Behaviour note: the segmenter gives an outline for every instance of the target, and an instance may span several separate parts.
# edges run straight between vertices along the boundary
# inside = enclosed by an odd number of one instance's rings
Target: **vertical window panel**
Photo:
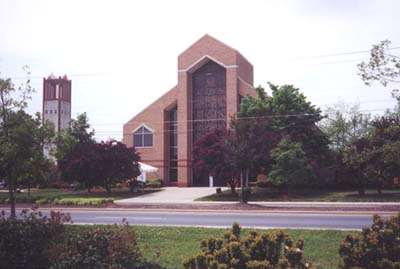
[[[144,134],[143,137],[143,144],[145,147],[149,147],[152,146],[153,142],[153,136],[150,132],[150,134]]]
[[[136,134],[134,134],[134,146],[138,147],[142,147],[143,145],[142,139],[142,135]]]
[[[177,123],[177,107],[176,107],[170,111],[169,112],[168,137],[169,143],[169,182],[173,182],[171,183],[177,182],[178,178],[178,160],[177,162],[178,156],[178,150],[177,146],[178,144]]]
[[[133,145],[136,147],[152,147],[153,145],[153,136],[152,132],[148,129],[142,126],[139,129],[134,132],[133,137]]]

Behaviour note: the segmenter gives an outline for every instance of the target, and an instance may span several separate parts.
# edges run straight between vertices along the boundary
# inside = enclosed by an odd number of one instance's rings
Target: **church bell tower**
[[[53,123],[55,127],[56,132],[59,132],[63,129],[67,128],[68,124],[71,119],[71,80],[69,80],[65,74],[63,77],[56,78],[53,74],[46,78],[43,79],[43,111],[42,113],[44,121],[49,121]]]
[[[58,133],[62,130],[68,127],[68,125],[71,119],[71,80],[68,80],[67,76],[60,77],[56,78],[52,73],[47,79],[45,77],[43,80],[43,109],[42,113],[44,122],[49,121],[53,123],[55,128],[56,133]],[[50,151],[54,145],[45,145],[44,152],[47,157],[51,156],[50,155]]]

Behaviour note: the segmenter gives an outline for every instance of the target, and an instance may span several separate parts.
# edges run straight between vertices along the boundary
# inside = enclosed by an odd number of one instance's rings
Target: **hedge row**
[[[30,197],[18,197],[18,198],[17,202],[22,203],[35,203],[38,205],[48,204],[59,205],[100,205],[108,203],[112,203],[114,200],[114,198],[68,198],[48,197],[44,198]],[[5,197],[4,198],[0,197],[0,204],[9,202],[9,198]]]
[[[0,268],[14,269],[19,268],[105,268],[159,269],[159,264],[149,262],[144,259],[137,245],[136,236],[132,228],[125,221],[122,225],[102,226],[97,226],[72,232],[66,232],[64,223],[71,223],[69,215],[52,212],[48,218],[35,210],[31,212],[23,211],[18,219],[8,218],[3,211],[0,216]]]

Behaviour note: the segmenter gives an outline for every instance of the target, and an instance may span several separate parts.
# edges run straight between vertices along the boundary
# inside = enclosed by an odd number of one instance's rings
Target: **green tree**
[[[366,85],[370,86],[374,81],[378,81],[382,85],[386,87],[391,84],[396,84],[400,83],[400,57],[392,54],[391,55],[390,48],[391,41],[385,40],[379,43],[372,46],[370,53],[370,57],[368,61],[364,61],[358,64],[359,74]],[[393,97],[400,101],[399,89],[394,89],[392,92]]]
[[[327,152],[329,141],[324,133],[318,128],[317,123],[323,119],[323,117],[321,110],[313,105],[307,99],[305,95],[301,93],[299,89],[289,85],[278,86],[270,84],[272,90],[271,107],[272,115],[274,115],[272,123],[274,128],[279,131],[290,136],[293,141],[301,143],[303,150],[309,159],[323,159]]]
[[[262,86],[259,86],[255,89],[257,93],[256,97],[253,97],[249,95],[245,96],[247,97],[242,98],[240,105],[240,109],[238,113],[238,118],[248,117],[267,116],[271,115],[270,97],[267,94]]]
[[[44,140],[51,141],[51,133],[47,133],[48,125],[43,125],[39,118],[34,119],[24,111],[31,94],[34,90],[30,86],[29,81],[23,86],[16,88],[10,79],[0,79],[0,167],[6,180],[9,190],[10,212],[11,217],[15,218],[15,198],[14,193],[18,180],[25,177],[29,173],[36,174],[33,168],[28,164],[34,163],[43,158],[43,150],[40,146]]]
[[[254,123],[258,125],[262,124],[264,128],[273,132],[271,136],[280,137],[275,134],[279,132],[282,136],[289,135],[293,141],[301,143],[306,155],[311,159],[321,159],[327,152],[329,141],[324,133],[318,128],[317,123],[324,118],[320,109],[311,104],[300,90],[292,85],[287,85],[279,86],[269,83],[272,93],[271,97],[267,95],[261,86],[256,89],[257,93],[256,97],[246,96],[242,101],[238,118],[251,118],[255,119]]]
[[[53,167],[54,165],[52,161],[45,157],[43,153],[43,149],[46,144],[53,143],[55,136],[55,132],[54,125],[48,122],[43,124],[43,122],[39,113],[37,113],[34,122],[34,128],[31,132],[33,138],[33,142],[31,150],[31,156],[26,162],[21,169],[22,175],[20,179],[21,182],[28,187],[28,195],[30,195],[30,189],[32,185],[40,183],[46,180],[49,172]]]
[[[359,105],[350,106],[344,102],[340,102],[332,106],[327,107],[326,111],[327,117],[321,122],[320,126],[322,131],[326,134],[330,141],[331,148],[335,149],[340,151],[346,146],[357,139],[367,135],[371,130],[371,115],[367,114],[361,113],[359,109]]]
[[[343,153],[343,161],[346,166],[350,169],[352,175],[348,180],[355,180],[358,187],[358,191],[360,195],[365,195],[365,187],[368,180],[368,170],[371,160],[373,156],[373,150],[368,139],[364,138],[360,138],[344,148]]]
[[[342,153],[342,161],[349,171],[347,180],[356,184],[359,190],[359,194],[363,196],[365,187],[368,184],[374,183],[379,194],[382,194],[382,189],[385,179],[400,175],[400,121],[398,115],[394,113],[388,113],[381,117],[376,117],[371,123],[370,131],[365,135],[353,141],[343,148]]]
[[[283,136],[288,136],[291,140],[300,144],[306,155],[306,161],[314,163],[316,168],[322,163],[329,158],[329,154],[328,147],[329,141],[324,133],[318,128],[317,124],[323,117],[321,110],[310,103],[302,93],[298,89],[291,85],[276,86],[270,83],[269,85],[273,93],[269,97],[262,87],[256,88],[257,93],[256,97],[247,96],[242,99],[239,113],[232,125],[236,135],[234,156],[238,156],[236,159],[240,162],[245,171],[252,170],[267,170],[271,168],[270,152],[278,143]]]
[[[248,186],[250,173],[257,173],[267,169],[271,166],[270,152],[276,144],[277,139],[280,135],[279,133],[272,130],[268,121],[264,119],[260,119],[256,117],[247,117],[243,116],[231,120],[231,126],[232,130],[229,135],[227,141],[227,157],[228,161],[236,170],[240,176],[241,186],[242,188],[241,193],[243,193],[243,188]]]
[[[287,135],[286,137],[282,138],[277,146],[271,153],[271,157],[274,162],[272,166],[272,169],[269,175],[271,182],[279,186],[286,185],[287,189],[288,195],[290,195],[290,191],[293,185],[305,182],[311,178],[312,174],[307,162],[306,156],[304,152],[300,143],[293,142]]]
[[[271,163],[270,158],[270,151],[276,143],[274,137],[280,135],[271,128],[270,121],[263,116],[267,111],[267,106],[266,101],[267,95],[262,87],[256,88],[257,93],[257,97],[246,96],[242,101],[240,110],[236,118],[232,118],[230,125],[232,130],[229,135],[227,140],[228,156],[229,163],[237,170],[240,176],[241,194],[244,194],[244,187],[248,187],[249,179],[251,172],[255,173],[263,170],[269,168]],[[244,197],[241,195],[243,203]]]
[[[400,121],[399,116],[395,113],[387,113],[387,115],[381,117],[377,117],[372,123],[374,128],[370,138],[374,153],[370,163],[372,174],[377,180],[378,193],[382,193],[380,189],[384,179],[391,178],[400,174]]]
[[[250,146],[250,141],[249,136],[250,132],[248,130],[249,126],[248,122],[243,121],[239,124],[233,120],[231,124],[235,129],[231,132],[229,134],[227,141],[227,159],[234,169],[240,174],[240,178],[241,194],[243,194],[245,185],[247,185],[249,177],[249,172],[253,164],[253,154],[255,149]],[[241,196],[241,202],[245,202],[242,195]],[[246,182],[244,179],[244,174],[246,177]]]
[[[67,128],[60,133],[58,139],[58,143],[55,155],[58,161],[62,161],[65,156],[74,149],[75,146],[85,144],[93,144],[96,142],[94,138],[94,130],[91,131],[88,117],[86,113],[81,113],[83,114],[78,114],[77,118],[71,120]]]
[[[71,120],[68,127],[59,134],[56,151],[55,155],[57,159],[58,167],[62,179],[68,182],[72,182],[77,181],[86,187],[90,193],[91,188],[97,185],[101,185],[97,182],[98,178],[96,172],[93,167],[96,165],[92,160],[96,160],[96,148],[95,146],[96,142],[94,138],[94,130],[90,129],[89,120],[86,113],[83,113],[78,115],[76,119]]]

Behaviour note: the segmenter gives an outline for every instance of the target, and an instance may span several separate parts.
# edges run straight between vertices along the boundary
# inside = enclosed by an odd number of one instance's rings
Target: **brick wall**
[[[191,120],[192,108],[191,104],[192,88],[191,74],[208,61],[212,60],[226,68],[227,76],[226,75],[227,98],[227,118],[237,113],[238,95],[244,96],[247,94],[254,96],[255,92],[253,88],[253,66],[239,53],[234,49],[217,40],[209,35],[205,35],[186,50],[178,56],[178,82],[176,86],[129,121],[123,127],[123,140],[128,146],[132,146],[133,142],[133,137],[132,132],[143,123],[154,131],[153,138],[153,146],[148,148],[137,148],[143,162],[159,168],[158,174],[162,176],[167,185],[168,184],[167,139],[166,125],[164,122],[166,118],[165,111],[177,105],[178,123],[178,186],[189,186],[193,185],[192,178],[191,155],[192,145]]]

